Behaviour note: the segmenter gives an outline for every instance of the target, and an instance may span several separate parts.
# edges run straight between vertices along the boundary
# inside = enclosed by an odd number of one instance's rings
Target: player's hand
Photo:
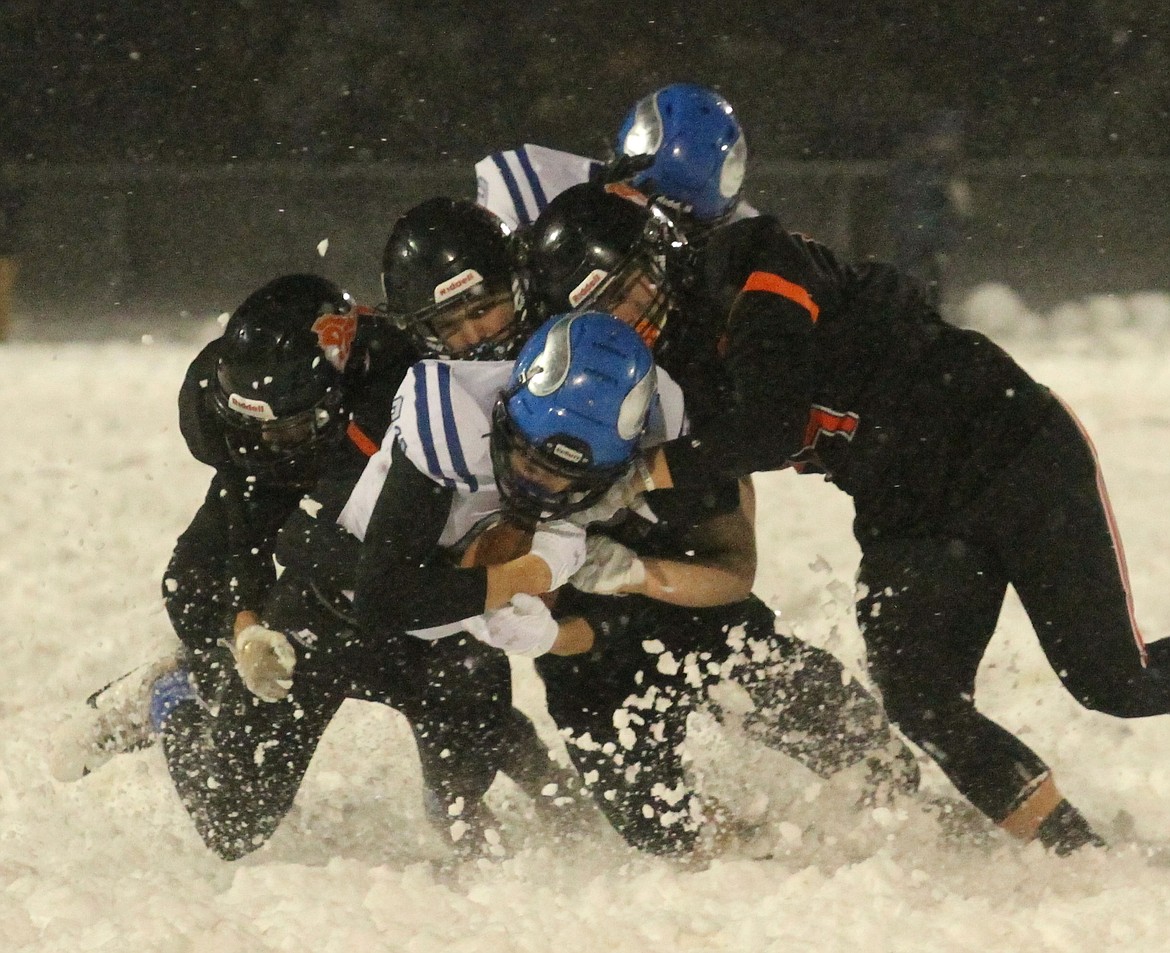
[[[623,510],[650,511],[642,506],[642,494],[654,488],[646,464],[639,457],[627,472],[617,479],[599,500],[589,507],[569,516],[569,520],[579,526],[608,522]],[[652,513],[649,518],[654,520]]]
[[[295,650],[284,634],[267,628],[260,624],[254,624],[240,631],[236,636],[233,651],[238,673],[249,690],[265,702],[279,702],[287,696],[292,686],[292,677],[296,662]]]
[[[571,575],[579,569],[584,562],[586,551],[586,534],[584,528],[566,520],[553,520],[538,525],[533,535],[529,553],[540,557],[549,568],[552,578],[547,591],[554,591],[566,583]]]
[[[570,579],[570,583],[580,591],[604,595],[611,595],[627,591],[644,583],[646,575],[644,564],[634,551],[607,536],[600,534],[592,534],[587,537],[587,555],[585,563]]]
[[[486,634],[473,633],[488,644],[509,653],[533,657],[545,654],[552,648],[558,635],[559,627],[545,603],[537,597],[521,593],[514,596],[509,604],[486,615]]]

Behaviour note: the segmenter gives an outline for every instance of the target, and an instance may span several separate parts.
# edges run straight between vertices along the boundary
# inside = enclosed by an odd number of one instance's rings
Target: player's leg
[[[1064,408],[1058,406],[1015,464],[998,479],[984,506],[985,533],[993,534],[1010,581],[1020,597],[1050,663],[1069,692],[1084,706],[1120,717],[1139,717],[1170,712],[1170,670],[1165,667],[1162,650],[1154,652],[1154,665],[1143,667],[1144,645],[1135,620],[1123,553],[1093,449],[1074,417]]]
[[[467,636],[454,636],[429,643],[404,635],[403,660],[405,675],[416,690],[393,701],[410,722],[418,748],[424,781],[428,816],[444,836],[451,835],[458,851],[469,855],[483,850],[482,838],[488,829],[496,829],[495,821],[483,800],[498,771],[508,775],[542,812],[554,817],[572,814],[576,774],[556,763],[529,718],[512,705],[511,670],[506,655]]]
[[[343,697],[296,686],[288,698],[276,703],[261,702],[237,679],[225,679],[213,704],[193,696],[169,701],[162,690],[155,693],[154,717],[169,771],[179,797],[207,846],[225,860],[237,860],[268,840],[290,808],[321,736],[340,705]]]
[[[136,667],[94,691],[88,698],[85,708],[55,730],[50,741],[52,773],[60,780],[76,780],[99,768],[117,754],[147,747],[156,740],[149,718],[151,692],[155,680],[183,666],[186,671],[214,673],[222,657],[231,658],[217,643],[232,631],[226,555],[229,546],[223,505],[215,492],[211,491],[176,544],[161,585],[164,605],[183,646]],[[208,695],[216,689],[210,684],[201,688]]]
[[[692,710],[693,692],[685,683],[685,677],[666,676],[658,670],[658,655],[648,654],[637,638],[600,652],[570,657],[542,656],[536,665],[545,683],[549,712],[566,737],[568,751],[599,807],[616,831],[632,846],[659,855],[683,856],[695,850],[703,818],[703,805],[686,780],[680,747],[685,738],[687,713]]]
[[[865,767],[864,802],[880,803],[897,794],[916,791],[920,775],[913,753],[894,731],[880,703],[857,679],[849,677],[839,660],[829,652],[777,631],[774,612],[755,597],[717,613],[711,622],[728,635],[731,653],[727,660],[726,676],[746,689],[756,707],[742,719],[750,734],[826,779],[862,763]]]
[[[890,717],[900,730],[936,761],[955,786],[973,805],[1011,834],[1028,840],[1036,836],[1059,852],[1098,841],[1080,815],[1058,794],[1046,764],[1015,736],[976,710],[974,696],[976,673],[997,621],[1007,586],[999,561],[983,550],[959,540],[912,538],[868,542],[864,547],[859,577],[864,593],[858,603],[858,617],[866,644],[869,669]]]

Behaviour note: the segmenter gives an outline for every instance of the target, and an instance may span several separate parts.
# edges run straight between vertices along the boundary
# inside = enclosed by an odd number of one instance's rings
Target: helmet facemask
[[[315,482],[318,458],[339,440],[344,431],[347,416],[343,408],[341,388],[330,387],[312,407],[276,418],[267,402],[231,391],[229,382],[221,380],[221,386],[214,391],[215,409],[223,424],[224,436],[230,460],[244,472],[264,483],[294,486],[308,486]]]
[[[515,520],[529,526],[545,520],[560,519],[593,505],[628,468],[630,460],[611,467],[592,467],[589,446],[570,436],[562,435],[545,440],[541,446],[534,446],[516,426],[506,405],[514,392],[501,394],[493,410],[490,449],[495,477],[505,511]]]
[[[576,309],[592,309],[613,314],[636,331],[646,345],[653,350],[665,327],[674,303],[668,280],[665,255],[659,253],[655,245],[640,242],[608,274],[596,269],[570,294],[570,304]]]
[[[523,294],[519,282],[513,280],[511,288],[491,287],[482,280],[456,296],[411,313],[388,312],[388,317],[395,326],[409,334],[424,354],[437,357],[465,360],[504,360],[513,358],[521,345],[525,330]],[[492,313],[502,306],[511,306],[511,318],[485,337],[477,323],[492,317]],[[460,346],[458,340],[461,334],[470,334],[476,339],[469,346]]]

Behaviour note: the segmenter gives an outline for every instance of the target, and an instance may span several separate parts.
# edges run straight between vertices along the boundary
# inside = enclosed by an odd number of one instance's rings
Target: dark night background
[[[335,161],[473,159],[498,145],[530,140],[592,154],[601,150],[632,98],[684,77],[715,86],[738,108],[757,156],[779,158],[876,158],[888,152],[900,129],[934,106],[964,110],[972,156],[1170,154],[1170,52],[1165,43],[1166,6],[1143,0],[1099,0],[1072,4],[1043,0],[989,4],[823,0],[814,4],[757,0],[646,5],[595,2],[376,2],[372,0],[186,2],[78,3],[74,0],[6,0],[0,13],[0,75],[7,105],[2,153],[16,161],[219,161],[292,157]]]
[[[750,198],[793,219],[795,228],[822,211],[829,240],[846,241],[875,206],[865,189],[796,192],[791,177],[778,186],[763,175],[770,163],[807,163],[810,173],[837,163],[882,163],[894,157],[907,132],[940,108],[960,112],[985,233],[1028,231],[1033,220],[994,221],[1014,201],[1009,172],[981,179],[979,170],[1012,161],[1033,176],[1047,169],[1053,194],[1078,193],[1060,227],[1098,234],[1086,260],[1129,249],[1111,241],[1111,226],[1076,217],[1079,206],[1109,210],[1151,194],[1170,197],[1165,174],[1151,184],[1141,163],[1170,160],[1170,57],[1166,5],[1145,0],[1030,1],[986,4],[905,0],[795,2],[754,0],[665,4],[578,2],[378,2],[374,0],[79,3],[75,0],[5,0],[0,11],[0,87],[4,91],[0,159],[28,196],[24,220],[25,278],[49,295],[101,286],[115,302],[151,298],[151,282],[186,255],[233,296],[288,261],[284,229],[302,246],[329,235],[343,269],[374,258],[376,237],[404,207],[457,181],[475,187],[469,164],[490,150],[531,142],[603,157],[625,111],[641,95],[672,81],[689,80],[716,87],[735,105],[748,137]],[[1130,163],[1122,197],[1109,196],[1109,162]],[[345,228],[361,216],[359,250],[346,259]],[[200,250],[218,242],[233,246],[231,262]],[[1090,163],[1065,176],[1058,163]],[[350,194],[325,202],[345,180]],[[168,219],[160,195],[175,202]],[[1020,199],[1043,205],[1043,192]],[[274,228],[269,206],[285,217]],[[271,175],[240,171],[271,166]]]

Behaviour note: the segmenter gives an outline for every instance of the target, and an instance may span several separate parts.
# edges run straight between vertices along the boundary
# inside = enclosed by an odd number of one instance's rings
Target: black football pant
[[[408,718],[417,744],[427,796],[428,816],[448,827],[457,820],[480,825],[481,800],[499,770],[504,770],[526,790],[539,786],[550,765],[549,755],[530,721],[512,706],[510,671],[506,656],[467,637],[456,636],[429,643],[403,634],[393,641],[369,645],[357,631],[286,572],[271,594],[264,612],[266,625],[290,633],[298,654],[290,696],[270,704],[255,698],[239,679],[227,649],[205,652],[197,662],[202,700],[180,705],[164,724],[163,739],[169,770],[181,799],[207,845],[226,860],[240,857],[266,842],[290,808],[322,734],[346,697],[390,704]]]
[[[892,733],[878,702],[856,681],[844,677],[841,665],[831,654],[776,632],[774,613],[756,598],[713,609],[687,609],[633,596],[621,598],[589,596],[573,593],[558,606],[559,615],[591,615],[600,604],[607,613],[616,605],[624,616],[622,630],[586,654],[564,657],[548,655],[538,658],[535,665],[545,684],[548,710],[559,727],[568,733],[569,754],[605,816],[630,845],[658,854],[683,854],[694,848],[702,809],[685,776],[680,746],[685,739],[687,715],[706,700],[707,689],[725,677],[745,687],[756,708],[744,719],[746,728],[768,745],[792,757],[825,778],[866,760],[876,783],[894,779],[908,787],[917,786],[917,770],[907,749]]]
[[[177,541],[162,580],[162,595],[172,626],[195,663],[193,670],[199,678],[221,655],[220,640],[231,638],[241,594],[233,584],[232,552],[233,546],[231,525],[241,517],[230,509],[220,479],[212,481],[203,503]],[[289,509],[295,507],[299,495],[286,490],[257,491],[255,501],[244,506],[255,537],[255,545],[264,552],[271,552],[272,542]],[[251,567],[263,577],[256,582],[264,590],[275,581],[275,571],[268,565],[263,568]],[[263,596],[252,593],[248,598],[255,610]],[[211,685],[200,687],[211,692]]]
[[[1017,738],[975,710],[974,697],[976,672],[995,629],[1008,584],[1016,590],[1051,666],[1069,692],[1086,707],[1119,717],[1141,717],[1170,712],[1170,683],[1164,663],[1165,642],[1151,646],[1152,664],[1143,668],[1143,647],[1133,619],[1124,565],[1092,448],[1071,415],[1059,404],[1012,466],[996,476],[979,499],[925,533],[862,541],[858,617],[867,648],[870,670],[892,722],[936,760],[961,793],[994,821],[1007,817],[1028,783],[1047,770],[1041,759]]]

